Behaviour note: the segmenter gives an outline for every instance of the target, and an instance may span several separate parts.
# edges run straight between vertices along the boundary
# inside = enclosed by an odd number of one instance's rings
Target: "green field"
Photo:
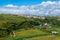
[[[4,39],[7,40],[17,40],[24,39],[22,40],[29,38],[41,36],[45,36],[50,34],[48,32],[44,32],[37,29],[33,30],[32,28],[31,30],[29,30],[17,31],[15,33],[15,37],[7,36],[9,37],[1,38],[1,40],[5,40]],[[5,38],[6,38],[7,39],[5,39]]]
[[[60,40],[60,37],[53,35],[49,35],[51,36],[44,36],[40,37],[42,36],[38,37],[30,38],[24,40]]]

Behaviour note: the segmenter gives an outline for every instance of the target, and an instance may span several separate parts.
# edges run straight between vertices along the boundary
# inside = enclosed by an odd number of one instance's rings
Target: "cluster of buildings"
[[[28,15],[22,14],[18,15],[23,17],[30,18],[34,18],[45,19],[45,18],[46,17],[42,16],[30,15],[26,14]]]

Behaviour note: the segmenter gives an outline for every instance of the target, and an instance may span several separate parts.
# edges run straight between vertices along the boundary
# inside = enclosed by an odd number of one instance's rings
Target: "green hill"
[[[0,38],[1,40],[4,40],[4,39],[9,40],[10,37],[10,40],[14,40],[15,39],[18,40],[22,38],[22,39],[25,39],[25,38],[37,37],[37,36],[45,36],[45,35],[51,35],[51,33],[52,31],[57,31],[59,33],[57,34],[58,37],[60,35],[60,17],[58,17],[56,16],[54,17],[54,16],[45,16],[45,17],[42,16],[40,18],[33,18],[33,17],[27,18],[27,17],[18,16],[18,15],[12,15],[12,14],[0,14]],[[17,36],[13,37],[14,34]],[[13,38],[11,38],[11,34]],[[45,18],[43,19],[43,18]],[[14,39],[13,39],[14,38]],[[17,38],[17,39],[16,39]]]

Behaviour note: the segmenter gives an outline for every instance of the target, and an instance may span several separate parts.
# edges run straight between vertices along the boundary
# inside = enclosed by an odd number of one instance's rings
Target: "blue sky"
[[[18,6],[23,5],[31,5],[38,4],[44,1],[58,1],[56,0],[0,0],[0,6],[1,6],[9,4],[18,5]]]
[[[58,0],[0,0],[0,13],[3,13],[10,14],[8,13],[13,14],[26,14],[39,15],[43,15],[41,16],[46,15],[60,15],[60,1]],[[53,10],[53,11],[52,12],[52,10]]]

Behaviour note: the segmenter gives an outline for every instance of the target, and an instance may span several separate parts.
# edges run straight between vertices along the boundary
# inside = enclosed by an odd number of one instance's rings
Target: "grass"
[[[0,40],[60,40],[60,33],[56,35],[50,35],[50,33],[45,31],[43,31],[36,29],[31,29],[29,30],[20,30],[14,31],[15,33],[15,37],[7,36],[9,37],[0,38]]]
[[[40,30],[36,29],[35,30],[31,29],[32,30],[26,30],[15,32],[16,36],[16,37],[21,36],[25,36],[30,35],[39,34],[43,35],[44,34],[49,34],[46,32],[44,32]]]
[[[46,32],[36,29],[35,30],[31,29],[32,30],[28,30],[18,31],[20,30],[16,31],[15,30],[15,35],[17,36],[13,37],[9,37],[11,36],[0,39],[1,40],[23,40],[29,38],[31,38],[41,36],[45,36],[50,34],[47,32]]]
[[[35,30],[31,29],[32,30],[25,30],[20,32],[16,32],[16,37],[15,38],[16,40],[19,39],[25,39],[34,37],[41,36],[45,36],[50,34],[48,32],[44,32],[40,30],[36,29]]]
[[[43,36],[37,37],[26,39],[24,40],[60,40],[60,37],[53,35],[49,35],[51,36]]]

